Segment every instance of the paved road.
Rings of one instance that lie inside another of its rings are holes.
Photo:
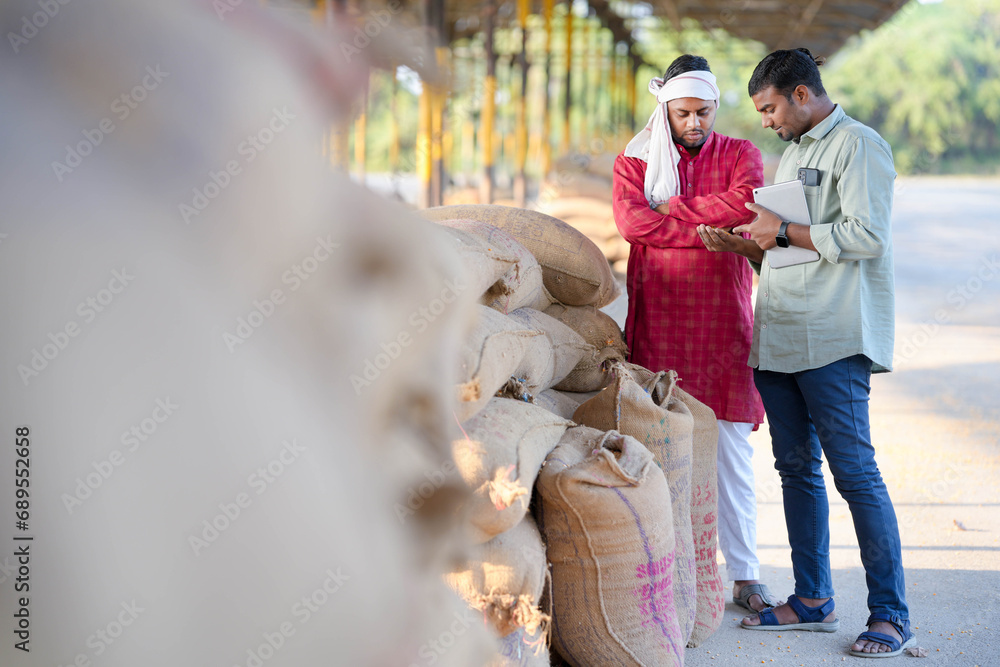
[[[971,666],[1000,665],[1000,386],[1000,179],[899,179],[893,217],[897,289],[896,371],[873,379],[872,418],[879,463],[895,503],[901,526],[909,605],[920,645],[929,651],[929,660],[916,664]],[[832,562],[842,631],[832,635],[812,633],[753,633],[736,628],[741,609],[729,604],[723,627],[700,648],[688,650],[686,665],[816,665],[864,661],[846,653],[867,617],[865,585],[849,511],[828,477],[831,494]],[[765,580],[782,598],[793,591],[780,491],[765,427],[753,435],[759,504],[759,551]]]

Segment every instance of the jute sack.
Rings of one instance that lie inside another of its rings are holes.
[[[559,383],[574,369],[584,356],[590,352],[590,347],[582,337],[572,329],[554,318],[531,308],[522,308],[510,313],[510,318],[526,329],[537,331],[541,334],[528,341],[524,356],[516,373],[517,377],[524,380],[529,392],[534,395]]]
[[[534,404],[570,421],[579,404],[576,400],[566,393],[553,389],[547,389],[533,396],[533,400]]]
[[[544,285],[555,300],[571,305],[594,305],[600,308],[610,303],[620,294],[620,289],[613,278],[609,264],[595,244],[581,233],[559,219],[531,210],[491,205],[461,205],[426,209],[420,212],[425,218],[435,221],[450,219],[472,219],[491,224],[507,232],[525,246],[534,256],[542,267]]]
[[[493,309],[486,306],[478,306],[479,320],[472,334],[464,341],[460,354],[460,367],[456,413],[459,421],[463,422],[477,413],[511,377],[521,363],[531,339],[540,336],[540,332],[527,328]]]
[[[693,418],[692,491],[691,509],[696,565],[698,600],[694,629],[688,645],[696,648],[720,627],[724,616],[725,598],[722,578],[717,565],[717,515],[718,509],[717,486],[717,452],[719,432],[715,411],[677,386],[673,392],[689,409]]]
[[[495,252],[504,257],[512,257],[513,261],[506,272],[486,290],[482,292],[482,303],[506,314],[519,308],[526,307],[543,310],[554,300],[544,287],[542,269],[537,260],[527,248],[507,232],[491,224],[473,219],[439,221],[441,225],[463,232],[474,237],[484,245],[488,252]]]
[[[483,543],[514,527],[526,514],[535,480],[542,463],[571,423],[541,408],[526,402],[502,398],[492,398],[484,409],[462,426],[467,437],[453,441],[453,455],[459,474],[474,494],[465,506],[473,543]]]
[[[451,224],[450,221],[431,229],[439,235],[448,239],[447,244],[457,251],[471,292],[478,295],[497,290],[494,286],[516,267],[520,258],[516,253],[498,244],[490,244],[478,236]]]
[[[624,361],[627,355],[627,349],[621,329],[611,317],[591,305],[578,307],[553,304],[544,312],[577,332],[591,347],[589,353],[584,355],[572,372],[560,382],[554,385],[556,389],[574,392],[584,392],[595,391],[607,386],[611,379],[608,369],[615,363]]]
[[[540,626],[544,631],[549,619],[538,607],[548,572],[545,547],[533,517],[529,513],[514,527],[483,544],[471,547],[469,556],[444,577],[447,584],[473,608],[483,613],[498,637],[504,637],[521,628],[527,628],[530,635],[536,633]]]
[[[500,639],[497,655],[484,667],[550,667],[551,657],[547,642],[547,637],[540,628],[533,633],[529,633],[526,629],[520,627],[517,631]]]
[[[676,556],[673,582],[675,607],[685,645],[693,632],[697,603],[696,571],[691,514],[691,472],[693,420],[688,407],[672,394],[677,379],[674,372],[655,374],[659,381],[666,380],[663,394],[666,398],[662,405],[654,402],[653,397],[636,382],[623,363],[614,367],[614,383],[578,408],[573,418],[576,423],[604,430],[613,429],[635,438],[649,449],[665,475],[669,486],[674,533],[676,540]]]
[[[683,664],[684,642],[674,608],[672,573],[674,546],[668,485],[648,449],[629,436],[577,426],[568,430],[541,470],[536,487],[540,498],[539,524],[546,541],[548,558],[552,566],[552,603],[553,647],[573,666],[634,665],[657,667]]]
[[[490,664],[503,665],[548,665],[548,649],[547,644],[550,616],[542,611],[539,606],[548,574],[545,546],[534,519],[529,513],[516,526],[485,543],[471,548],[469,556],[444,577],[447,584],[488,621],[495,635],[500,639],[498,654]]]

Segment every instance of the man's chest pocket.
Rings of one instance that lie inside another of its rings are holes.
[[[818,224],[823,221],[824,213],[822,209],[822,186],[803,186],[806,201],[810,217],[811,224]]]

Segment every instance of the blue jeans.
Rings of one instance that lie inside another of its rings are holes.
[[[908,618],[899,532],[895,512],[874,458],[874,449],[871,443],[868,405],[872,362],[861,354],[819,368],[793,373],[754,370],[754,380],[766,409],[776,467],[781,479],[785,514],[797,597],[822,598],[834,596],[829,557],[829,507],[821,465],[824,452],[838,491],[850,507],[867,579],[869,610]]]

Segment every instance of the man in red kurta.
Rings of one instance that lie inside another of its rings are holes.
[[[755,215],[743,205],[753,200],[752,189],[763,185],[761,152],[750,142],[713,132],[719,93],[704,57],[685,55],[674,61],[663,78],[652,80],[649,90],[657,96],[658,106],[649,123],[616,159],[613,181],[614,215],[620,233],[631,245],[627,271],[628,313],[625,332],[632,361],[652,370],[676,369],[687,391],[713,409],[720,421],[719,458],[719,543],[727,562],[727,577],[734,582],[734,603],[757,610],[778,603],[759,581],[759,561],[756,555],[756,503],[748,435],[762,422],[764,410],[747,363],[753,334],[751,294],[752,270],[745,259],[733,253],[718,253],[707,250],[696,229],[701,224],[728,229],[751,221]]]

